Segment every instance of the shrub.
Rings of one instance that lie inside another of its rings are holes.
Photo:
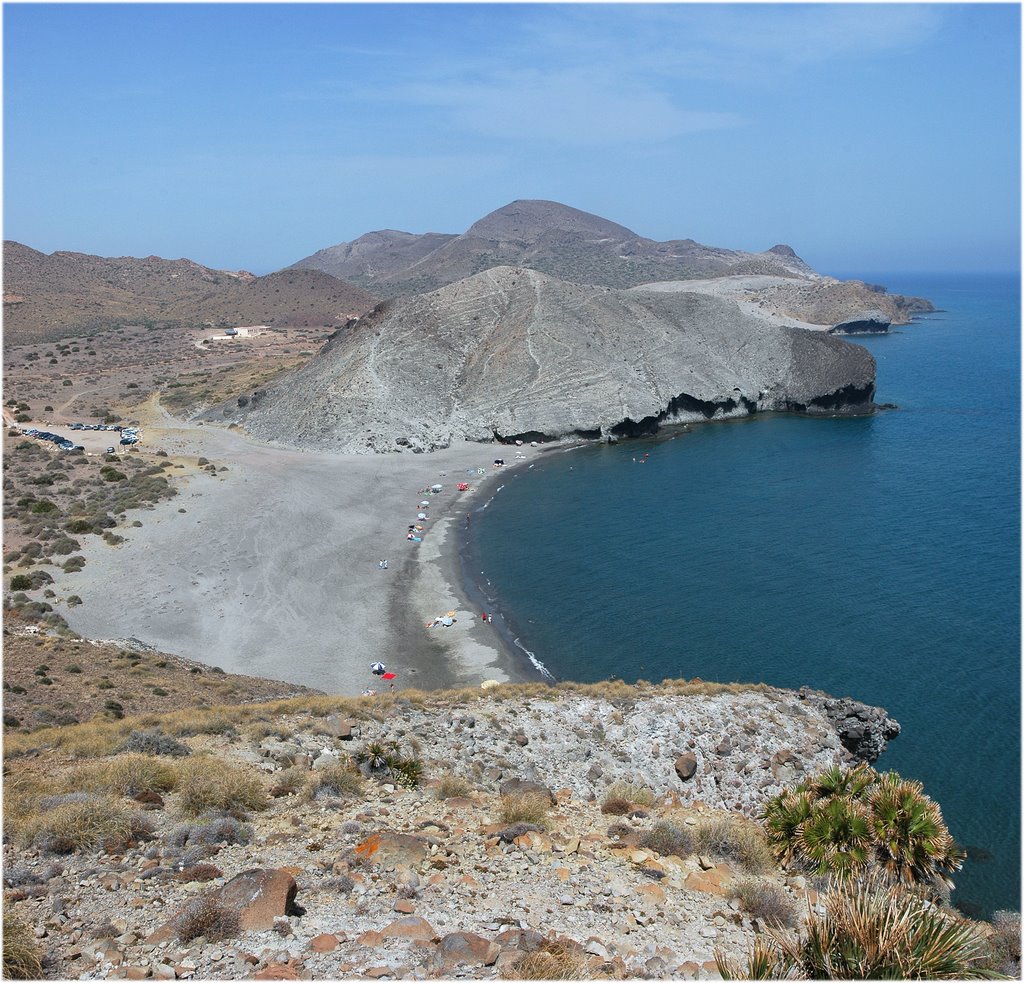
[[[278,798],[297,793],[305,787],[310,777],[310,773],[301,768],[295,767],[283,770],[275,775],[275,781],[270,791],[271,797]]]
[[[267,803],[267,794],[261,782],[243,769],[209,757],[191,757],[179,767],[179,790],[178,807],[183,814],[196,816],[211,810],[220,810],[238,812],[263,809]]]
[[[53,502],[45,499],[34,502],[30,507],[31,514],[46,514],[57,511],[59,507]]]
[[[730,897],[739,901],[744,911],[751,916],[769,924],[790,928],[797,923],[797,907],[783,889],[768,881],[753,879],[744,879],[737,882],[730,891]]]
[[[223,876],[223,872],[213,864],[205,863],[199,863],[187,867],[180,871],[177,876],[178,880],[184,882],[206,882],[217,878]]]
[[[89,533],[93,531],[92,523],[87,520],[81,518],[77,518],[71,520],[65,524],[65,529],[69,532],[75,534]]]
[[[524,955],[501,970],[501,979],[530,980],[584,980],[590,978],[589,968],[586,956],[580,947],[551,939],[543,939],[536,950]]]
[[[251,828],[234,817],[210,812],[199,817],[196,821],[178,824],[166,836],[167,843],[171,846],[179,848],[185,847],[208,846],[224,843],[246,845],[251,837]]]
[[[984,967],[1012,979],[1021,979],[1021,916],[1019,912],[1005,911],[997,911],[992,918],[992,929],[986,940],[988,955],[984,962]]]
[[[876,878],[862,882],[845,881],[825,897],[825,916],[810,915],[805,932],[795,936],[779,928],[769,927],[765,936],[759,937],[743,967],[716,951],[715,960],[722,978],[885,979],[968,979],[991,978],[991,971],[984,968],[984,945],[971,926],[897,884],[882,885]]]
[[[72,793],[40,801],[40,813],[27,823],[26,836],[28,842],[48,852],[69,853],[101,847],[110,850],[122,850],[133,841],[150,837],[153,827],[149,819],[138,812],[128,809],[111,796],[85,793]]]
[[[75,607],[79,606],[83,604],[82,598],[78,595],[70,595],[67,599],[67,605],[70,607]]]
[[[177,774],[174,768],[163,762],[146,754],[130,753],[119,755],[111,759],[72,774],[69,780],[72,785],[113,792],[126,796],[133,797],[143,792],[167,792],[173,790],[177,782]]]
[[[315,777],[308,788],[308,794],[311,799],[316,800],[330,797],[341,798],[361,798],[364,793],[364,781],[361,775],[346,764],[336,764],[315,772]]]
[[[34,980],[43,979],[42,954],[36,943],[32,929],[9,909],[5,902],[3,913],[3,977],[10,979],[27,979]]]
[[[9,588],[13,591],[25,591],[33,589],[31,579],[28,575],[20,574],[12,577]]]
[[[902,779],[897,773],[880,774],[863,764],[851,769],[834,768],[777,796],[768,803],[763,814],[764,826],[774,854],[781,863],[797,863],[813,873],[855,877],[872,871],[881,872],[892,881],[909,885],[952,886],[947,874],[961,868],[964,854],[953,842],[936,803],[926,796],[920,783]]]
[[[473,787],[469,781],[459,776],[448,774],[439,779],[434,789],[435,796],[439,799],[444,799],[468,796],[472,791]]]
[[[619,797],[606,796],[601,805],[601,813],[608,815],[625,815],[633,810],[633,804],[627,799]]]
[[[693,853],[695,849],[695,840],[692,831],[664,821],[656,824],[652,829],[643,831],[639,839],[639,846],[644,849],[653,850],[659,854],[686,857]]]
[[[606,799],[620,798],[628,801],[631,805],[649,808],[653,806],[655,801],[654,793],[649,787],[639,784],[623,781],[615,781],[607,790]]]
[[[542,827],[546,824],[547,814],[550,808],[550,801],[547,796],[534,792],[524,792],[501,795],[500,813],[502,822],[511,824],[522,822],[535,824]]]
[[[197,898],[187,904],[175,920],[179,941],[184,944],[202,936],[210,940],[228,939],[239,932],[239,916],[237,912],[219,903],[212,895],[208,894]]]
[[[105,481],[114,482],[127,480],[127,475],[110,465],[106,465],[100,471],[100,475]]]
[[[701,821],[694,830],[694,845],[696,852],[709,854],[736,863],[744,870],[751,873],[763,873],[774,868],[772,852],[762,831],[755,825],[739,817],[724,814]]]

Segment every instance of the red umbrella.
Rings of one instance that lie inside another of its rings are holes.
[[[387,672],[382,675],[383,679],[387,680],[391,680],[397,678],[397,676],[395,673]]]

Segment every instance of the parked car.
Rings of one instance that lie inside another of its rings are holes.
[[[114,454],[116,449],[112,446],[106,448],[106,453],[109,454]]]

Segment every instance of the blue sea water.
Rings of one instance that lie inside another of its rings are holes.
[[[469,548],[485,592],[518,638],[557,678],[590,681],[617,675],[627,680],[693,677],[723,681],[761,681],[785,687],[809,686],[886,707],[904,728],[877,764],[922,781],[970,858],[957,879],[956,902],[970,912],[1020,908],[1020,285],[1017,276],[859,274],[896,292],[928,297],[942,311],[887,335],[862,339],[877,359],[877,399],[900,407],[868,418],[824,419],[779,414],[696,427],[676,438],[591,446],[552,456],[513,476],[473,523]]]

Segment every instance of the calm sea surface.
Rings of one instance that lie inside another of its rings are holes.
[[[956,901],[965,909],[985,912],[1020,907],[1020,669],[1019,280],[1008,276],[858,274],[895,292],[929,297],[942,311],[889,335],[863,339],[878,361],[877,399],[900,407],[863,420],[770,416],[697,427],[675,439],[623,442],[558,454],[513,477],[473,522],[470,547],[474,572],[482,572],[484,590],[520,642],[557,678],[591,681],[617,675],[627,680],[687,677],[813,687],[886,707],[904,728],[877,765],[921,780],[971,858],[957,879]]]

